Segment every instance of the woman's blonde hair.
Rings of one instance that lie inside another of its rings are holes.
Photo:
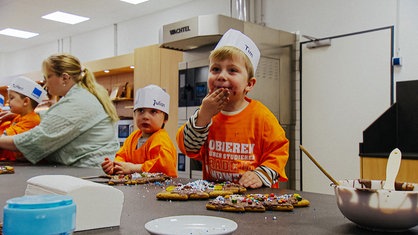
[[[240,57],[244,58],[245,66],[247,70],[248,74],[248,79],[254,77],[254,69],[252,64],[250,60],[244,52],[237,48],[232,46],[224,46],[216,49],[211,52],[209,58],[211,60],[216,60],[221,61],[227,59],[232,59],[235,57]]]
[[[50,56],[43,61],[43,69],[47,68],[58,76],[60,76],[64,73],[67,73],[72,79],[75,83],[79,84],[86,89],[96,97],[102,105],[106,112],[110,117],[113,122],[116,122],[119,118],[115,107],[109,96],[108,91],[101,85],[97,83],[93,73],[89,69],[82,67],[79,59],[72,55],[63,53],[64,54],[55,54]]]

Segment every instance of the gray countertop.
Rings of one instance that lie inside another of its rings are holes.
[[[115,186],[124,193],[124,203],[121,220],[121,225],[116,227],[77,232],[75,234],[148,234],[144,226],[147,222],[157,218],[180,215],[204,215],[221,217],[233,220],[238,224],[238,228],[234,234],[350,234],[382,234],[362,229],[358,227],[343,216],[337,206],[335,196],[322,194],[282,189],[275,189],[263,188],[249,191],[249,193],[276,193],[280,194],[297,192],[310,201],[312,206],[304,208],[296,208],[291,212],[287,212],[241,213],[210,211],[205,208],[206,201],[188,201],[178,202],[156,200],[155,195],[164,188],[153,184],[145,185],[123,186]],[[69,175],[78,177],[104,174],[100,169],[77,168],[58,166],[23,166],[15,166],[15,174],[0,175],[0,203],[2,207],[6,205],[6,201],[11,198],[23,196],[26,188],[26,182],[29,178],[40,175]],[[418,234],[418,226],[417,226],[401,234]],[[173,179],[173,181],[184,182],[188,179]],[[3,220],[3,210],[0,219]]]

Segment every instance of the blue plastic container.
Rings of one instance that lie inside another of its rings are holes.
[[[42,235],[63,235],[72,234],[75,229],[76,215],[76,206],[71,196],[50,194],[46,195],[40,195],[26,196],[9,199],[6,206],[4,206],[3,227],[3,235],[19,235],[23,234]]]

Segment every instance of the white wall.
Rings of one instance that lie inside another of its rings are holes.
[[[318,0],[314,1],[300,0],[264,0],[263,9],[264,22],[266,26],[283,30],[321,38],[387,26],[395,25],[396,48],[395,53],[403,59],[403,66],[395,68],[395,81],[418,79],[418,49],[415,45],[418,38],[418,1],[414,0]],[[70,52],[77,56],[83,61],[88,61],[115,56],[114,26],[110,25],[104,28],[81,35],[74,35],[61,41],[53,41],[47,44],[12,53],[0,54],[0,83],[7,77],[14,75],[40,70],[41,61],[52,53],[63,51]],[[230,15],[230,0],[195,0],[166,11],[152,14],[125,22],[119,23],[117,27],[117,43],[116,47],[118,55],[130,53],[136,48],[158,43],[159,31],[162,25],[198,15],[211,14],[219,14]],[[298,92],[299,82],[296,78],[294,91],[295,103],[294,116],[298,127]],[[295,146],[299,146],[298,131],[296,126],[295,135]],[[297,161],[301,157],[297,155]]]
[[[326,47],[314,49],[308,49],[305,43],[302,48],[302,59],[301,88],[303,92],[301,98],[301,142],[305,148],[309,150],[318,162],[337,180],[346,179],[357,179],[361,177],[360,172],[359,143],[363,142],[363,131],[390,107],[390,98],[392,82],[391,77],[391,48],[392,42],[391,37],[392,27],[386,27],[385,29],[342,37],[333,38],[330,47]],[[331,182],[304,154],[301,158],[302,164],[302,186],[303,191],[326,192],[333,195],[333,188],[329,186]]]
[[[395,30],[395,33],[397,48],[395,52],[398,56],[402,57],[403,63],[402,67],[396,69],[395,71],[396,81],[414,80],[418,79],[418,49],[417,45],[418,35],[418,15],[415,13],[418,12],[418,1],[414,0],[398,0],[399,4],[399,22]]]
[[[75,36],[71,38],[70,44],[65,46],[69,47],[69,50],[65,51],[75,55],[82,61],[89,61],[104,58],[110,57],[114,55],[114,34],[113,25],[108,27],[97,30],[93,32]]]
[[[298,0],[282,0],[280,1],[266,1],[265,13],[267,25],[280,28],[287,31],[299,31],[303,34],[320,38],[335,35],[344,34],[350,32],[354,32],[391,25],[395,23],[396,4],[396,0],[372,0],[366,1],[356,0],[352,1],[336,0],[318,0],[314,1]],[[279,10],[279,14],[274,12]]]

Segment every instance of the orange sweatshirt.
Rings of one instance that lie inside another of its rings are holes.
[[[220,180],[237,182],[246,171],[250,171],[261,165],[268,167],[276,171],[280,176],[279,181],[287,181],[287,177],[284,169],[288,159],[288,153],[289,143],[284,131],[275,117],[268,108],[258,101],[247,99],[251,102],[244,110],[237,114],[230,116],[219,113],[212,118],[212,124],[209,129],[209,133],[206,141],[198,153],[186,152],[184,144],[184,125],[180,127],[177,133],[177,141],[180,151],[186,154],[188,157],[202,161],[203,169],[203,178],[212,181]]]
[[[12,121],[1,122],[0,127],[0,133],[3,134],[10,136],[25,132],[33,128],[38,125],[39,125],[40,121],[40,118],[38,114],[37,115],[34,111],[24,116],[17,115]],[[16,159],[17,158],[22,156],[21,152],[6,150],[1,149],[3,150],[0,150],[0,160],[5,161],[15,161]]]
[[[138,130],[134,131],[126,140],[121,148],[116,154],[115,161],[126,162],[130,162],[136,164],[142,164],[142,171],[156,173],[162,172],[172,177],[177,177],[177,154],[176,149],[168,134],[165,129],[160,129],[160,130],[151,135],[145,143],[137,150],[136,147],[138,143],[138,139],[142,136],[142,131]]]

